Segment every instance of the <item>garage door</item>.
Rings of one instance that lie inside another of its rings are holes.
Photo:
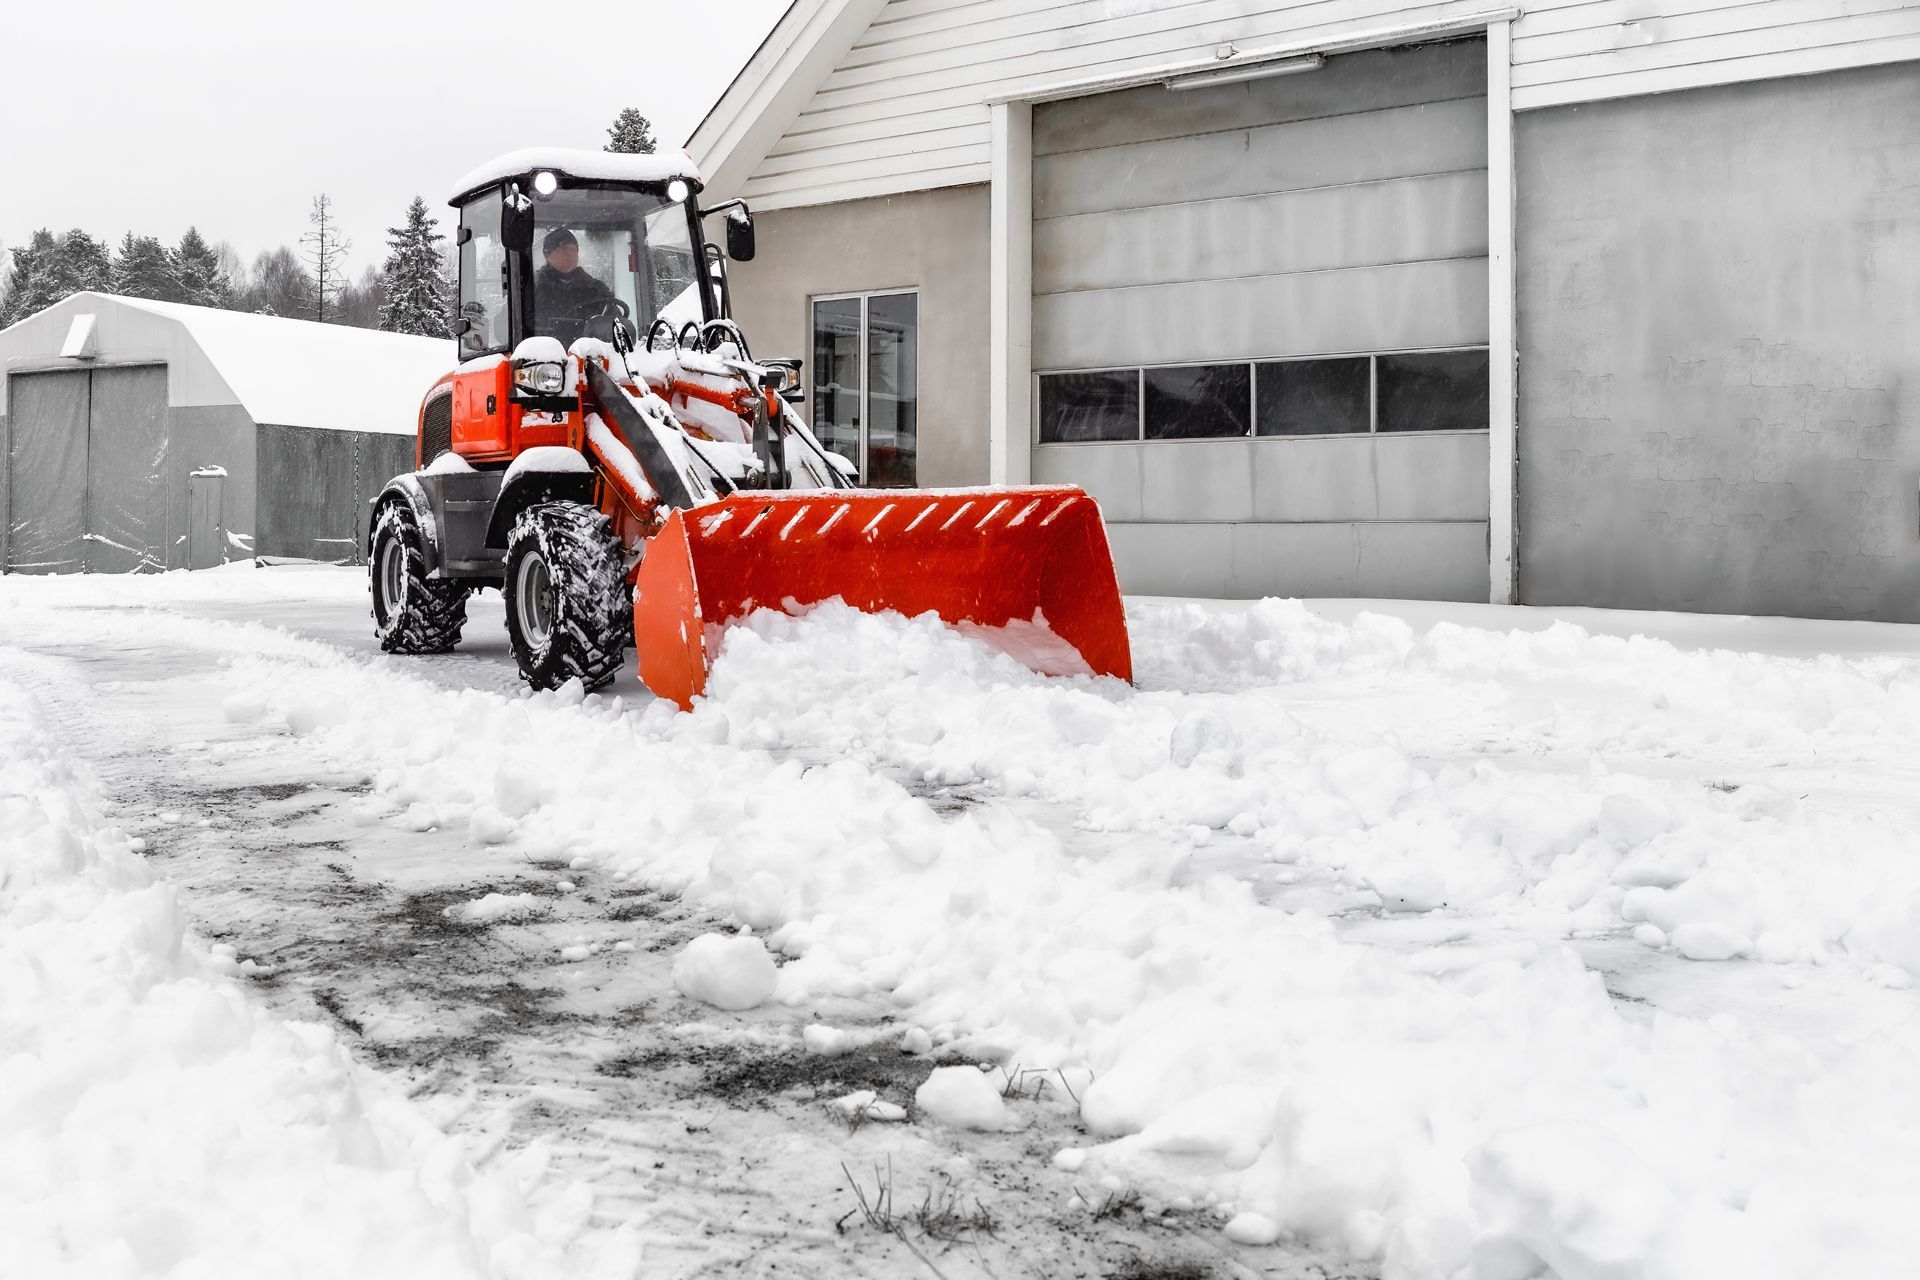
[[[7,571],[33,573],[158,571],[166,566],[170,529],[165,461],[168,449],[166,369],[162,366],[17,374],[10,379],[7,469],[8,521],[4,566]]]
[[[1128,589],[1233,595],[1277,593],[1485,598],[1488,314],[1485,44],[1477,39],[1334,56],[1316,68],[1229,85],[1145,88],[1038,106],[1034,114],[1034,260],[1035,476],[1087,485],[1103,501]]]

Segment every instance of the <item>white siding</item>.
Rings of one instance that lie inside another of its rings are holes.
[[[1074,81],[1138,73],[1197,58],[1230,41],[1243,50],[1308,41],[1333,41],[1365,31],[1459,18],[1496,8],[1498,0],[1296,0],[888,0],[754,169],[740,193],[771,209],[985,181],[989,178],[991,100],[1041,94]],[[1533,0],[1513,26],[1513,105],[1519,109],[1920,58],[1920,7],[1911,0]]]
[[[1920,8],[1911,0],[1538,0],[1513,26],[1513,104],[1518,109],[1707,86],[1920,58]]]

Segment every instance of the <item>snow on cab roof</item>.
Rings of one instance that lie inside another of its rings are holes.
[[[540,169],[551,169],[568,176],[589,181],[664,182],[679,177],[699,182],[699,170],[682,150],[665,150],[651,154],[635,154],[552,147],[523,148],[497,157],[468,172],[454,187],[449,198],[453,201],[477,189]]]
[[[438,378],[454,368],[458,354],[454,341],[219,309],[110,295],[98,296],[181,323],[255,423],[406,435],[416,432],[421,401]]]

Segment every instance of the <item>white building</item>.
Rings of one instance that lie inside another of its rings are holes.
[[[1900,0],[1547,0],[1522,6],[1382,0],[797,0],[688,143],[715,199],[744,195],[758,215],[760,257],[733,270],[737,309],[762,355],[806,355],[815,429],[859,459],[874,483],[1074,480],[1103,501],[1126,588],[1137,591],[1411,596],[1920,619],[1920,498],[1920,168],[1920,8]]]

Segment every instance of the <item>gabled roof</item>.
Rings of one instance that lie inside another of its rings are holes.
[[[452,341],[295,319],[130,298],[117,298],[126,305],[179,321],[200,347],[256,423],[413,434],[420,405],[431,385],[457,364],[457,345]]]
[[[689,138],[685,148],[699,166],[709,192],[723,197],[735,195],[868,26],[885,6],[888,0],[793,0],[778,22]]]
[[[80,368],[86,364],[58,359],[62,344],[77,316],[96,315],[95,355],[99,363],[165,361],[169,366],[169,401],[175,405],[239,404],[256,423],[406,435],[416,431],[419,406],[430,386],[457,363],[454,341],[83,291],[0,332],[0,383],[10,368]]]

